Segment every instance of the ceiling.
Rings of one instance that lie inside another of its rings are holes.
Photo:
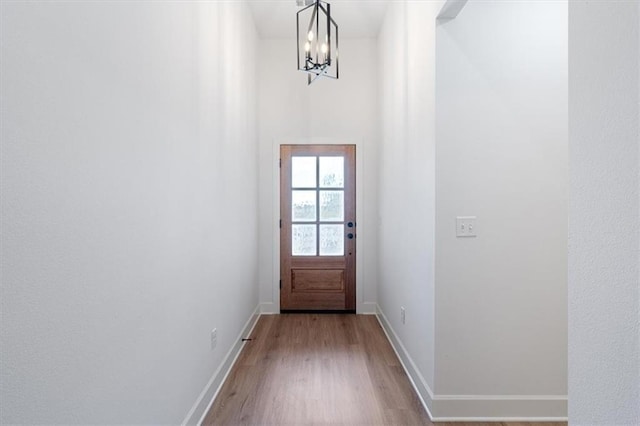
[[[376,38],[383,21],[387,6],[389,0],[329,0],[332,16],[338,25],[340,38]],[[296,4],[296,0],[249,0],[248,2],[253,13],[259,35],[263,38],[290,38],[295,39],[296,12],[300,9]]]

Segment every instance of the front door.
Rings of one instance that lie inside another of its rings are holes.
[[[355,196],[355,145],[282,145],[280,151],[280,184],[281,202],[280,247],[281,311],[309,310],[355,311],[355,254],[356,249]]]

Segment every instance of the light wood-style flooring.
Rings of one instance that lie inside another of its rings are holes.
[[[326,314],[284,314],[261,317],[221,390],[204,420],[206,425],[432,425],[375,316]],[[436,423],[437,426],[476,426],[485,425],[522,426],[533,423]],[[564,426],[566,423],[543,423],[544,426]]]

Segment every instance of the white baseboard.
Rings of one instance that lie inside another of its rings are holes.
[[[270,315],[274,314],[278,314],[280,313],[279,306],[278,306],[274,303],[271,302],[265,303],[264,302],[260,304],[260,310],[261,314]]]
[[[433,421],[434,417],[432,414],[433,404],[433,392],[408,353],[387,319],[387,318],[379,306],[377,306],[377,318],[391,345],[399,359],[410,381],[429,416]]]
[[[229,350],[218,369],[216,370],[203,390],[182,423],[183,426],[188,425],[200,425],[211,406],[237,359],[246,342],[241,340],[250,335],[257,322],[260,315],[260,305],[258,305],[245,324],[235,343]]]
[[[442,395],[434,394],[379,306],[377,306],[377,317],[383,329],[429,416],[433,422],[450,422],[461,421],[474,422],[527,421],[548,422],[567,421],[567,395]]]
[[[489,399],[484,395],[478,395],[473,398],[442,399],[436,394],[434,402],[435,416],[432,421],[445,422],[557,422],[567,421],[567,397],[545,396],[540,397],[525,395],[514,398],[510,397],[502,399],[497,399],[501,396],[493,396]]]
[[[358,314],[367,315],[376,315],[378,312],[377,307],[377,303],[373,302],[364,302],[360,305],[359,309]]]

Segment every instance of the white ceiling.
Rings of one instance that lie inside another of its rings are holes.
[[[338,25],[340,38],[376,38],[382,24],[387,5],[389,0],[329,0],[331,7],[331,15]],[[259,34],[263,38],[290,38],[295,39],[296,23],[296,12],[300,9],[296,4],[296,0],[248,0]]]

